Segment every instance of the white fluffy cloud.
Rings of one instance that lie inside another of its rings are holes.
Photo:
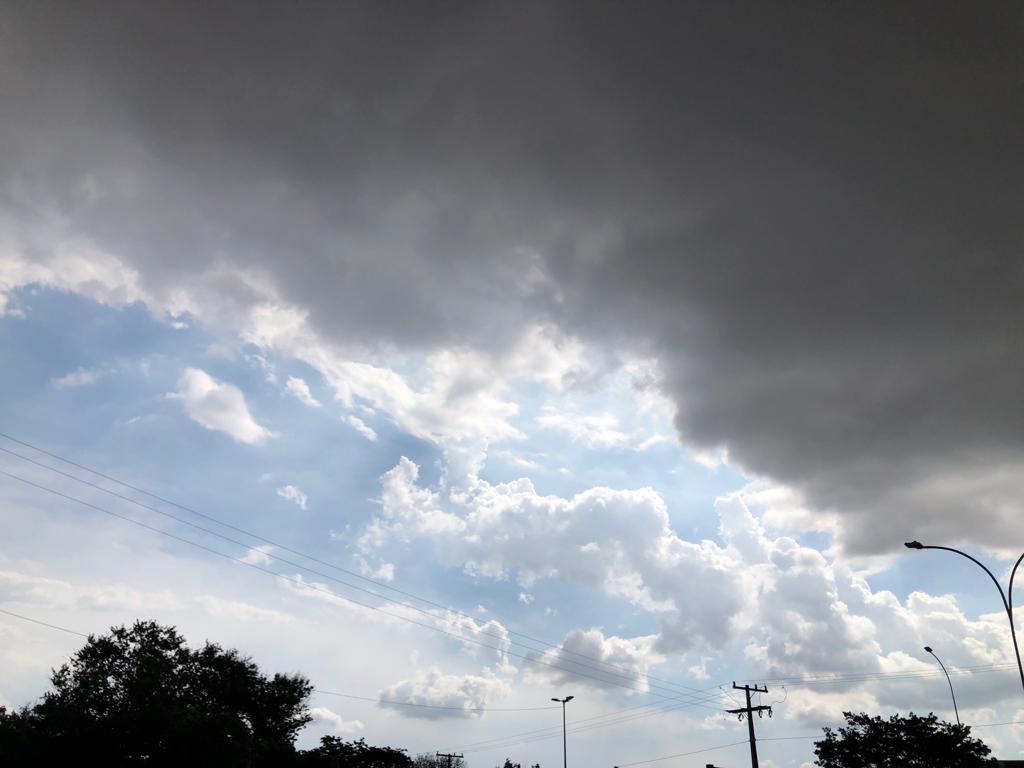
[[[307,383],[304,379],[297,377],[289,376],[286,383],[286,391],[301,402],[311,407],[321,407],[322,404],[313,396]]]
[[[276,494],[280,497],[286,499],[305,511],[308,507],[308,497],[305,493],[295,486],[289,484],[277,489]]]
[[[661,643],[668,649],[680,650],[700,645],[717,645],[730,635],[729,619],[743,604],[733,560],[725,550],[710,542],[695,544],[681,539],[671,530],[664,502],[653,489],[625,491],[594,487],[570,499],[537,494],[528,479],[497,485],[471,477],[466,487],[434,491],[417,485],[418,467],[406,458],[382,477],[381,514],[369,526],[361,541],[368,548],[392,538],[428,537],[434,541],[442,561],[490,578],[515,577],[524,587],[547,577],[575,583],[626,599],[656,614],[663,624]],[[696,584],[715,584],[715,590],[692,588]]]
[[[408,717],[425,719],[470,718],[480,717],[482,713],[476,710],[484,709],[491,703],[508,695],[511,690],[508,683],[492,673],[459,675],[442,673],[438,668],[432,667],[418,673],[411,678],[400,681],[382,690],[379,695],[381,700],[379,706],[393,709]],[[387,703],[388,701],[427,705],[444,709],[403,706]]]
[[[542,579],[557,579],[626,600],[661,623],[657,635],[629,638],[607,637],[598,630],[575,630],[560,647],[540,657],[564,666],[579,652],[639,675],[660,661],[662,655],[699,651],[702,657],[741,648],[751,666],[767,678],[844,673],[873,674],[878,678],[841,682],[821,692],[811,687],[794,698],[793,716],[810,718],[835,713],[836,693],[856,691],[856,700],[886,708],[912,707],[923,683],[916,679],[885,679],[885,674],[932,674],[935,666],[921,656],[921,647],[929,643],[958,650],[957,666],[1001,664],[1012,657],[1009,633],[1002,615],[967,618],[952,598],[914,593],[903,603],[888,591],[875,590],[845,562],[784,536],[770,537],[739,493],[717,500],[721,543],[685,541],[671,529],[661,498],[650,488],[627,492],[595,487],[568,499],[538,494],[527,480],[495,485],[478,479],[456,488],[422,488],[415,464],[405,459],[382,477],[381,511],[360,541],[370,549],[392,538],[430,540],[443,563],[462,566],[480,578],[513,579],[525,587]],[[965,704],[1013,696],[1013,676],[1005,673],[994,688],[978,674],[963,683]],[[531,674],[558,676],[558,671],[529,669]]]
[[[167,396],[182,401],[189,417],[208,430],[224,432],[239,442],[250,444],[258,444],[274,436],[273,432],[257,423],[249,411],[244,395],[238,388],[231,384],[218,381],[202,370],[194,368],[186,368],[179,382],[179,390]]]
[[[572,630],[558,646],[542,654],[530,653],[528,657],[542,663],[526,663],[525,668],[530,677],[561,684],[566,683],[599,687],[631,688],[638,691],[648,691],[649,687],[646,675],[651,665],[663,661],[664,657],[654,651],[656,636],[629,638],[607,636],[598,628],[587,630]]]
[[[365,728],[364,724],[359,720],[346,720],[340,715],[328,708],[324,707],[314,707],[309,710],[309,713],[315,722],[328,725],[334,733],[343,734],[350,734],[358,732]]]

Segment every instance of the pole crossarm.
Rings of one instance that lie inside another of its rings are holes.
[[[460,753],[459,754],[451,753],[444,753],[436,752],[436,756],[440,758],[446,758],[447,762],[448,768],[452,767],[454,759],[463,759],[464,755]]]

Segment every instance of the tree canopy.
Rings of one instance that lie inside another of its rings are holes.
[[[413,760],[413,768],[449,768],[449,762],[447,758],[439,757],[434,753],[423,753],[417,755]],[[464,768],[465,764],[464,758],[454,757],[451,761],[450,768]]]
[[[295,753],[293,743],[298,730],[310,720],[306,705],[313,686],[302,675],[263,675],[253,661],[210,642],[197,650],[190,649],[176,629],[151,622],[137,622],[130,628],[113,628],[108,635],[91,636],[70,661],[52,672],[52,688],[39,703],[16,712],[0,711],[0,750],[7,766],[97,764],[112,766],[240,766],[278,765]]]
[[[846,725],[836,730],[824,728],[825,738],[815,743],[816,764],[822,768],[949,768],[972,768],[995,765],[996,761],[989,756],[990,750],[984,743],[971,737],[969,727],[939,721],[933,713],[923,717],[911,713],[906,717],[895,715],[887,719],[845,712]]]
[[[367,745],[363,739],[347,741],[331,736],[323,736],[319,747],[302,753],[301,766],[312,768],[412,768],[414,763],[405,750]]]

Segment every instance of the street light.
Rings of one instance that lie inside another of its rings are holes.
[[[947,678],[950,690],[958,726],[961,725],[952,684],[948,672],[941,661],[930,646],[924,646],[924,650],[928,653],[931,654],[940,665]]]
[[[952,552],[968,559],[983,569],[995,585],[1000,595],[1006,613],[1008,617],[1014,649],[1022,686],[1024,689],[1024,666],[1022,662],[1014,625],[1012,597],[1013,584],[1016,573],[1024,558],[1024,553],[1018,558],[1011,572],[1008,589],[1005,593],[1001,584],[987,567],[973,556],[954,548],[942,546],[924,545],[917,540],[905,543],[905,547],[916,550],[934,549]]]
[[[563,716],[563,768],[567,768],[567,755],[566,732],[566,725],[565,704],[574,699],[574,696],[568,696],[563,699],[553,698],[551,700],[562,704]]]

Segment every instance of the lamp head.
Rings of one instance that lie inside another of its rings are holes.
[[[551,701],[561,703],[561,700],[557,698],[551,698]]]
[[[933,649],[929,646],[924,646],[924,650],[929,653],[933,653]]]
[[[924,549],[924,545],[919,542],[915,540],[910,542],[905,542],[905,547],[911,549],[920,550]]]
[[[574,699],[574,696],[570,695],[565,698],[565,701],[568,702]]]

